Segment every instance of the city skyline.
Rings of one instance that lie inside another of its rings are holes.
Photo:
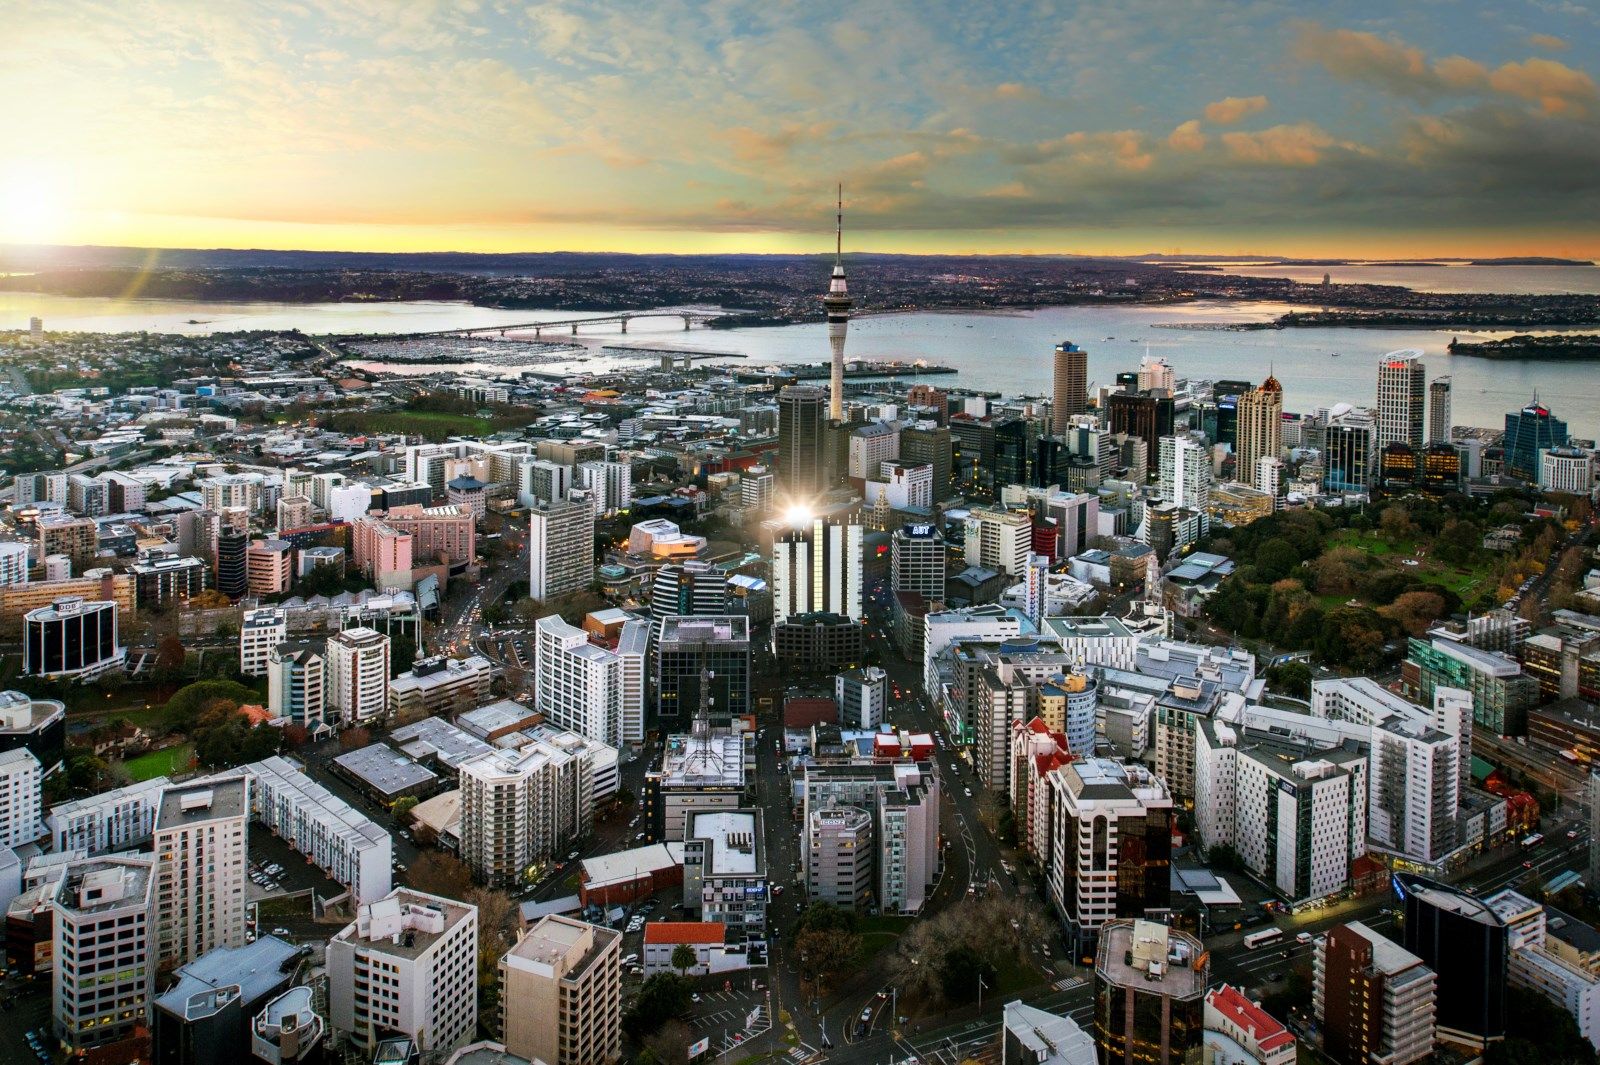
[[[820,252],[836,181],[844,181],[856,249],[891,252],[1286,254],[1373,257],[1522,255],[1598,256],[1600,90],[1585,63],[1600,32],[1591,10],[1528,2],[1451,13],[1343,2],[1306,19],[1294,4],[1219,11],[1172,3],[1027,5],[975,14],[963,4],[857,3],[840,19],[815,10],[718,5],[330,5],[205,7],[172,0],[126,10],[76,3],[15,13],[17,37],[34,42],[0,72],[0,86],[27,102],[0,121],[14,152],[0,166],[0,243],[362,250]]]

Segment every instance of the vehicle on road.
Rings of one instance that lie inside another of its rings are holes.
[[[1308,932],[1301,932],[1296,935],[1296,943],[1303,945],[1311,942],[1313,936]]]
[[[1530,849],[1538,845],[1543,842],[1544,837],[1541,833],[1535,832],[1523,838],[1520,844],[1524,849]]]
[[[1283,937],[1283,929],[1272,927],[1245,935],[1242,941],[1245,948],[1253,950],[1280,941]]]

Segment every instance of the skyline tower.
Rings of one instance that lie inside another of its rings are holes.
[[[1237,401],[1236,434],[1236,480],[1260,487],[1256,482],[1260,458],[1279,456],[1282,444],[1283,391],[1280,383],[1270,374],[1259,387],[1241,394]]]
[[[1429,424],[1428,443],[1449,443],[1451,430],[1451,405],[1452,377],[1447,375],[1435,379],[1429,386]]]
[[[1399,443],[1418,450],[1424,443],[1424,419],[1425,369],[1420,350],[1406,349],[1389,353],[1378,363],[1377,398],[1377,435],[1374,451],[1379,453],[1390,444]]]
[[[838,423],[843,417],[843,375],[845,343],[852,300],[848,294],[845,271],[842,262],[842,185],[839,185],[836,220],[836,258],[827,294],[823,298],[832,357],[830,378],[829,419]]]
[[[1055,346],[1053,373],[1052,434],[1063,437],[1069,428],[1071,416],[1087,411],[1087,353],[1072,341],[1063,341]]]

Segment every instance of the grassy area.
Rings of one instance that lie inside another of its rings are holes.
[[[859,955],[862,964],[867,964],[872,959],[884,951],[892,948],[898,940],[900,933],[883,931],[867,931],[862,934]]]
[[[452,435],[485,436],[501,430],[517,428],[534,420],[538,415],[534,412],[486,417],[443,411],[400,410],[348,412],[333,415],[331,426],[339,431],[355,433],[397,432],[419,435],[433,441],[441,441]]]
[[[1411,539],[1392,540],[1378,533],[1364,533],[1346,528],[1337,532],[1331,539],[1331,546],[1351,547],[1408,574],[1420,581],[1446,588],[1465,600],[1471,598],[1494,583],[1494,568],[1499,556],[1487,553],[1476,557],[1472,564],[1462,565],[1447,564],[1426,556],[1417,557],[1418,541]],[[1324,609],[1343,604],[1345,596],[1321,596]],[[1403,565],[1406,559],[1416,560],[1417,566]]]
[[[273,919],[306,917],[311,915],[310,895],[271,896],[258,902],[258,920],[263,923]]]
[[[123,762],[124,767],[134,781],[144,781],[159,776],[172,776],[189,769],[194,751],[192,744],[182,744],[141,755]]]

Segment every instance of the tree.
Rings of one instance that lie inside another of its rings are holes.
[[[685,1065],[688,1061],[688,1049],[693,1040],[693,1034],[687,1025],[677,1020],[669,1020],[658,1031],[642,1040],[639,1054],[635,1058],[636,1065]]]
[[[1506,1039],[1488,1045],[1484,1055],[1485,1065],[1592,1065],[1597,1060],[1594,1048],[1582,1035],[1571,1015],[1564,1009],[1535,992],[1523,988],[1507,987],[1506,992]]]
[[[940,980],[944,998],[949,1003],[962,1003],[974,1001],[980,996],[980,983],[992,993],[996,990],[998,972],[994,965],[974,947],[962,944],[945,955],[940,966]]]
[[[1310,699],[1312,675],[1311,668],[1301,661],[1289,661],[1270,667],[1267,671],[1268,680],[1283,694],[1300,699]]]
[[[443,851],[432,850],[421,853],[410,866],[406,877],[408,885],[417,890],[447,898],[463,900],[474,887],[470,871],[465,864],[453,856]]]
[[[1255,554],[1254,564],[1257,575],[1260,579],[1268,583],[1282,579],[1299,566],[1300,557],[1292,545],[1285,540],[1275,539],[1262,544]]]
[[[391,807],[391,813],[397,822],[405,823],[412,810],[418,805],[419,801],[416,796],[407,795],[395,800]]]
[[[691,987],[687,979],[675,973],[656,973],[643,983],[636,998],[624,1015],[622,1025],[625,1032],[637,1041],[659,1031],[667,1022],[681,1017],[689,1011]]]
[[[695,966],[698,960],[695,950],[687,944],[679,943],[672,951],[670,961],[673,968],[679,970],[680,975],[685,975],[688,969]]]
[[[341,733],[339,739],[341,749],[347,752],[357,750],[369,746],[372,741],[370,731],[362,726],[354,726]]]
[[[1386,507],[1380,515],[1379,526],[1384,536],[1393,541],[1406,540],[1416,535],[1418,531],[1405,507],[1396,504]]]
[[[861,946],[861,936],[855,932],[836,929],[812,929],[801,932],[795,939],[795,952],[802,960],[802,976],[811,978],[820,984],[826,984],[853,967]]]
[[[175,635],[170,634],[162,637],[158,643],[153,668],[154,672],[166,679],[172,679],[180,675],[186,658],[186,650],[182,641]]]
[[[1411,636],[1421,636],[1447,611],[1444,597],[1430,591],[1411,591],[1399,595],[1391,605],[1381,608],[1380,613],[1399,622]]]

